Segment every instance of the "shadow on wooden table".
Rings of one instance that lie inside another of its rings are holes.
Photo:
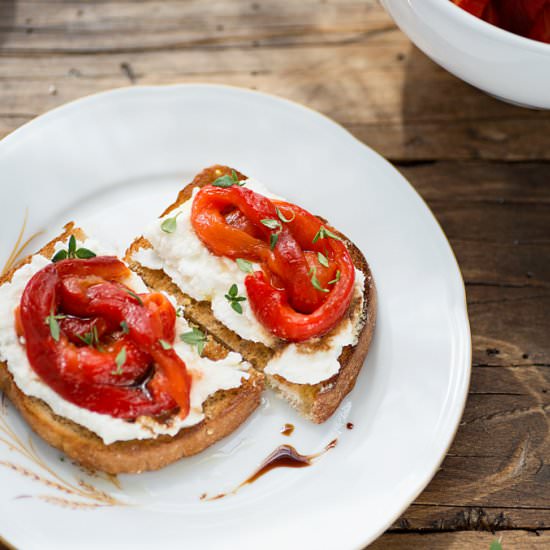
[[[373,548],[480,548],[488,550],[492,538],[503,537],[503,548],[550,548],[548,540],[538,530],[550,525],[548,498],[550,491],[550,426],[547,415],[550,410],[549,331],[549,289],[550,181],[550,111],[536,111],[512,106],[497,100],[452,76],[412,46],[402,60],[405,66],[401,115],[402,124],[400,169],[429,204],[453,246],[466,283],[473,344],[472,379],[464,416],[452,447],[434,479],[391,529]]]
[[[0,0],[0,48],[5,40],[6,35],[12,30],[13,25],[15,17],[15,0]]]
[[[404,158],[412,160],[436,159],[440,160],[477,159],[504,160],[550,159],[550,138],[548,132],[550,121],[550,111],[539,111],[513,106],[496,99],[462,81],[439,66],[412,45],[404,61],[406,65],[403,87],[402,109]],[[536,140],[531,139],[534,132],[542,135]]]

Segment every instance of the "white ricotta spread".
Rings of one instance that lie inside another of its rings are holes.
[[[142,249],[133,255],[133,259],[145,267],[153,269],[162,268],[165,272],[182,291],[198,301],[209,301],[216,318],[244,339],[263,343],[268,346],[273,345],[276,340],[273,335],[259,323],[253,313],[248,301],[240,302],[244,313],[239,314],[233,310],[225,296],[233,283],[238,285],[239,296],[246,296],[244,281],[247,276],[232,259],[212,254],[197,236],[192,226],[191,219],[192,200],[188,200],[163,218],[157,219],[146,230],[144,236],[153,246],[153,250]],[[176,230],[172,233],[166,233],[160,228],[163,220],[177,216]],[[259,184],[252,185],[247,182],[247,187],[257,190]],[[198,190],[193,192],[193,199]]]
[[[142,249],[134,254],[133,259],[145,267],[163,270],[183,292],[197,300],[210,302],[215,317],[242,338],[274,347],[279,341],[255,317],[248,300],[241,302],[243,313],[239,314],[233,310],[225,296],[233,283],[237,284],[240,296],[247,296],[244,281],[247,276],[232,259],[212,254],[195,233],[191,221],[192,203],[199,189],[195,189],[191,198],[164,217],[156,220],[146,230],[144,236],[152,245],[153,249]],[[314,350],[315,340],[284,346],[267,365],[265,372],[269,374],[277,374],[291,382],[315,384],[331,377],[337,373],[340,367],[338,360],[344,346],[355,344],[362,325],[361,317],[363,292],[365,283],[363,273],[356,269],[355,293],[361,304],[352,320],[346,319],[324,338],[323,349]],[[245,183],[246,187],[269,198],[281,198],[271,193],[258,181],[249,179]],[[165,233],[161,227],[163,221],[177,215],[176,230],[172,233]]]
[[[315,349],[315,339],[306,342],[288,344],[269,361],[264,371],[268,375],[278,375],[293,383],[304,384],[315,384],[328,379],[338,373],[340,366],[338,359],[344,347],[356,344],[362,325],[361,315],[363,304],[364,274],[356,269],[354,296],[355,302],[359,304],[354,310],[352,318],[346,318],[332,331],[322,339],[323,343],[322,347]]]
[[[64,399],[40,379],[29,363],[24,346],[19,340],[15,331],[14,310],[19,305],[22,294],[28,282],[33,275],[50,263],[49,259],[36,254],[31,262],[16,271],[11,282],[0,286],[0,359],[6,362],[16,384],[25,394],[42,399],[51,407],[55,414],[71,420],[95,433],[107,444],[117,441],[154,438],[161,434],[175,435],[181,428],[198,424],[204,417],[202,407],[207,398],[218,390],[239,387],[244,379],[248,378],[248,365],[238,353],[231,352],[223,359],[216,361],[201,357],[196,353],[196,348],[184,343],[176,336],[173,348],[186,364],[193,380],[191,388],[189,415],[184,419],[174,418],[170,424],[158,423],[149,417],[140,417],[134,423],[84,409]],[[125,283],[136,292],[145,292],[146,288],[142,280],[133,273]],[[176,335],[190,331],[190,327],[183,318],[176,318]],[[80,245],[90,249],[99,254],[105,253],[94,241],[88,240]],[[61,243],[57,249],[65,247]]]

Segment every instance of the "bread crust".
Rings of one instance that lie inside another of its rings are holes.
[[[364,273],[365,279],[361,317],[363,324],[356,345],[345,347],[339,358],[340,368],[337,374],[329,379],[316,384],[298,384],[290,382],[277,375],[266,375],[266,383],[284,398],[295,408],[314,423],[321,423],[327,420],[335,411],[343,399],[353,388],[368,352],[373,335],[376,319],[376,290],[374,280],[367,261],[359,249],[344,235],[335,231],[345,242],[352,257],[355,267]],[[208,302],[199,302],[180,291],[162,270],[153,270],[143,267],[133,259],[133,254],[143,248],[151,248],[151,245],[143,236],[135,240],[126,252],[125,262],[147,282],[151,280],[177,294],[186,305],[186,311],[190,319],[225,345],[238,352],[256,368],[261,372],[267,363],[273,356],[274,350],[260,343],[243,339],[216,319]],[[174,202],[166,208],[161,217],[166,215],[191,198],[194,189],[211,183],[220,176],[236,173],[240,181],[247,178],[243,174],[227,166],[215,165],[205,169],[196,176],[193,181],[182,189]]]
[[[24,394],[16,385],[5,362],[0,362],[0,388],[20,412],[31,428],[47,442],[87,468],[101,470],[111,474],[140,472],[159,469],[183,457],[194,455],[235,431],[252,413],[259,406],[264,384],[262,377],[251,368],[248,379],[243,381],[240,387],[229,390],[220,390],[208,398],[203,407],[205,418],[198,424],[181,430],[173,437],[165,435],[159,436],[155,439],[120,441],[107,445],[95,434],[71,420],[57,416],[44,401]],[[65,226],[62,234],[42,248],[39,253],[49,258],[53,255],[56,243],[65,240],[71,235],[82,241],[85,237],[83,232],[70,223]],[[228,350],[216,343],[209,342],[204,352],[213,359],[222,357]],[[0,278],[0,285],[11,280],[16,270],[31,260],[30,256]]]

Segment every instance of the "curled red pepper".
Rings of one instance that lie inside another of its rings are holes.
[[[492,24],[519,35],[550,44],[550,0],[451,0],[457,5],[472,14]]]
[[[355,274],[353,262],[346,247],[339,237],[316,217],[305,210],[289,203],[271,200],[251,190],[236,185],[226,188],[207,185],[198,192],[193,202],[191,218],[196,234],[214,254],[236,259],[240,258],[261,264],[262,270],[246,277],[245,283],[251,307],[258,320],[276,336],[291,341],[301,341],[327,333],[341,320],[352,299]]]
[[[189,410],[190,380],[184,363],[170,347],[174,339],[175,309],[166,297],[159,293],[135,294],[121,282],[131,273],[119,259],[112,257],[96,257],[85,260],[64,260],[46,267],[34,275],[25,288],[16,317],[17,325],[25,338],[27,356],[32,367],[42,380],[65,399],[88,410],[125,419],[134,419],[142,415],[153,416],[179,409],[180,416],[185,417]]]

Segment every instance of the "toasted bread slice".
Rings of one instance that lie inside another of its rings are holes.
[[[70,458],[88,468],[100,470],[113,474],[122,473],[134,473],[159,469],[183,457],[197,454],[237,429],[259,405],[264,385],[262,377],[251,368],[248,379],[243,379],[240,387],[228,390],[220,390],[210,396],[203,405],[204,419],[196,425],[182,429],[174,436],[161,435],[153,439],[118,441],[107,445],[94,433],[73,421],[56,415],[44,401],[27,395],[18,388],[4,361],[0,363],[0,388],[20,412],[33,430],[50,444],[66,454]],[[66,242],[71,235],[82,241],[86,236],[70,222],[61,234],[38,252],[51,259],[57,242]],[[229,352],[228,348],[209,337],[203,354],[213,360],[224,358]],[[16,270],[31,260],[31,256],[0,278],[0,285],[11,280]]]
[[[339,372],[327,380],[314,384],[299,384],[291,382],[278,375],[266,374],[266,383],[307,418],[316,423],[323,423],[333,414],[343,399],[353,388],[368,351],[374,330],[376,314],[376,292],[373,278],[365,258],[356,246],[343,235],[339,233],[351,254],[354,264],[365,276],[362,309],[360,316],[362,327],[356,344],[344,348],[338,359],[340,366]],[[134,256],[139,250],[152,248],[151,242],[141,236],[133,242],[126,254],[125,260],[132,269],[142,277],[146,284],[167,290],[185,304],[186,312],[190,320],[212,335],[227,347],[238,352],[261,373],[277,351],[261,343],[247,340],[242,338],[215,318],[209,302],[195,300],[180,290],[163,270],[156,270],[145,267],[135,260]],[[240,180],[247,179],[244,175],[226,166],[216,165],[204,170],[195,177],[193,181],[181,190],[175,202],[162,213],[161,218],[190,199],[195,188],[204,186],[224,175],[231,175],[234,171]]]

